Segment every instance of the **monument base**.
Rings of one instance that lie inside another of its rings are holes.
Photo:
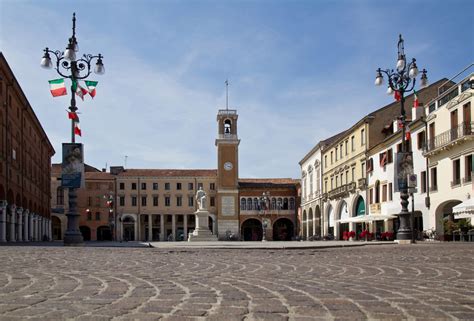
[[[207,210],[199,210],[195,212],[196,218],[195,223],[196,221],[196,227],[193,233],[189,233],[188,242],[211,241],[217,241],[217,236],[212,234],[208,227],[209,213]]]

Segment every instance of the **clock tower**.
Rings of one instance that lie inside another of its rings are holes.
[[[225,109],[218,111],[217,117],[218,129],[218,136],[215,142],[217,149],[217,170],[218,168],[217,180],[218,233],[220,238],[225,237],[227,231],[231,231],[234,235],[239,235],[239,209],[238,170],[238,148],[240,141],[237,134],[237,124],[238,116],[236,110]]]

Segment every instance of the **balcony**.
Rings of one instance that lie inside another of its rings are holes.
[[[460,143],[464,140],[474,140],[474,122],[464,122],[460,124],[460,125],[442,133],[427,141],[426,151],[424,153],[425,156],[430,156],[435,154],[443,150],[448,149],[453,146]]]
[[[356,188],[356,184],[355,182],[351,182],[351,183],[343,185],[332,190],[328,192],[328,197],[329,199],[333,199],[340,198],[348,196],[350,192],[354,192]]]

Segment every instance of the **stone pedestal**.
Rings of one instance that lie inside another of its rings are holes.
[[[189,234],[188,242],[209,241],[217,241],[217,236],[212,234],[208,227],[209,216],[209,212],[206,210],[199,210],[195,212],[196,217],[195,222],[196,227],[193,233]]]

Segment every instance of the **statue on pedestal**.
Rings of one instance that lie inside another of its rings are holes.
[[[196,199],[198,206],[198,210],[201,211],[206,211],[207,209],[206,203],[207,197],[206,192],[201,188],[203,187],[199,187],[199,189],[196,193]]]

